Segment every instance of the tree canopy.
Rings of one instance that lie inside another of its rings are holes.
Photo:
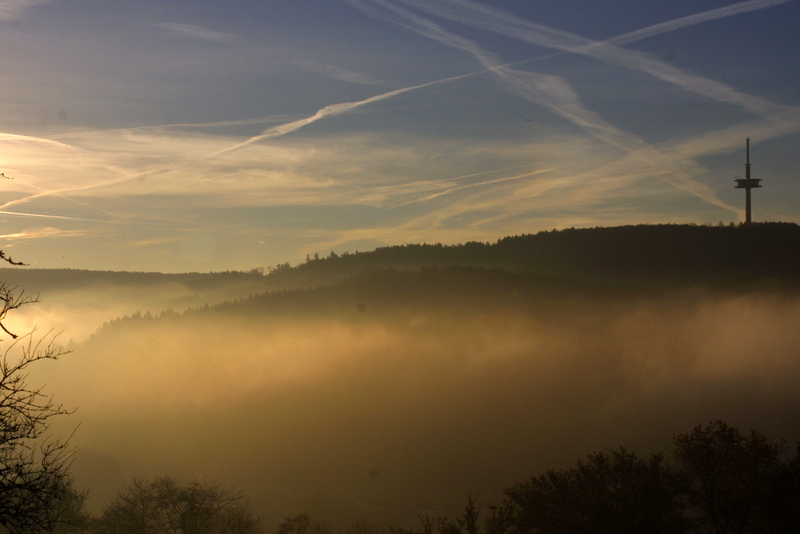
[[[171,477],[161,477],[152,480],[136,479],[105,508],[97,523],[97,531],[102,534],[148,534],[153,533],[186,534],[254,534],[258,532],[259,519],[251,511],[248,501],[240,494],[229,490],[214,482],[196,481],[189,483],[182,483]]]
[[[494,508],[486,523],[488,534],[691,533],[740,534],[778,534],[800,532],[800,455],[791,456],[782,442],[773,442],[756,430],[746,435],[723,421],[713,421],[706,425],[699,425],[689,432],[675,435],[672,462],[657,454],[643,459],[625,448],[591,454],[570,469],[552,470],[507,489],[502,505]]]

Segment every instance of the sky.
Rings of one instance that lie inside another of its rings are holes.
[[[750,137],[753,175],[764,187],[752,192],[755,221],[800,221],[800,2],[787,0],[641,2],[632,0],[259,0],[0,0],[0,173],[0,249],[35,267],[168,272],[242,270],[304,261],[306,255],[362,251],[394,244],[481,241],[557,228],[663,223],[725,224],[744,220],[744,191],[734,189],[734,178],[744,178],[745,138]]]

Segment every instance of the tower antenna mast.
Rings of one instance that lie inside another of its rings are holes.
[[[746,140],[746,158],[745,171],[746,169],[745,179],[735,179],[736,184],[735,188],[745,189],[746,193],[746,217],[745,224],[750,225],[752,221],[751,212],[751,188],[761,188],[760,183],[761,179],[752,179],[751,176],[750,149],[750,139],[749,136]]]

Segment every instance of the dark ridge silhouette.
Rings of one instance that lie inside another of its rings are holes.
[[[329,284],[370,269],[385,268],[418,270],[423,267],[446,266],[497,268],[515,272],[586,281],[593,283],[682,284],[702,283],[721,284],[773,279],[796,283],[800,277],[800,226],[793,223],[755,223],[737,226],[645,225],[556,230],[506,237],[494,243],[469,242],[457,245],[427,244],[409,244],[377,248],[373,251],[335,254],[312,259],[293,267],[286,263],[267,270],[169,274],[146,272],[120,272],[61,269],[0,269],[0,277],[8,283],[23,285],[31,291],[59,288],[73,289],[86,286],[117,285],[136,287],[176,283],[195,291],[213,290],[224,287],[233,292],[233,299],[269,290],[305,288]]]
[[[434,265],[452,265],[496,267],[523,272],[594,279],[656,278],[677,281],[763,278],[768,277],[796,277],[800,261],[800,227],[793,223],[759,223],[746,226],[647,225],[602,228],[553,230],[535,234],[506,237],[493,244],[470,242],[460,245],[447,246],[439,244],[408,245],[380,248],[368,253],[333,255],[298,266],[295,271],[337,274],[352,273],[371,267],[417,268]]]
[[[406,315],[421,310],[444,310],[458,306],[479,312],[512,308],[539,315],[555,314],[583,301],[602,299],[610,305],[688,288],[724,293],[764,290],[789,296],[800,291],[800,226],[789,223],[759,223],[735,226],[645,225],[541,232],[537,234],[506,237],[493,244],[470,242],[461,245],[415,244],[379,248],[371,252],[333,254],[292,267],[285,263],[267,274],[262,270],[175,274],[42,269],[4,270],[0,276],[13,284],[25,287],[33,294],[54,291],[96,290],[104,288],[152,298],[138,301],[139,315],[121,317],[118,321],[173,319],[185,311],[189,315],[229,315],[241,317],[281,314],[354,318],[379,315]]]

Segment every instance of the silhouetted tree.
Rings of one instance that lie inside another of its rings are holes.
[[[738,534],[755,533],[800,532],[800,524],[797,520],[798,510],[798,459],[788,462],[784,462],[785,445],[771,441],[759,432],[753,431],[748,435],[742,435],[738,430],[722,421],[714,421],[705,426],[699,425],[690,432],[674,436],[674,456],[688,483],[686,495],[687,510],[699,531],[720,534],[734,533]]]
[[[30,368],[38,362],[55,359],[64,354],[51,336],[37,337],[35,330],[20,337],[6,327],[5,320],[12,311],[37,300],[26,295],[13,286],[0,282],[0,329],[13,339],[0,353],[0,527],[11,533],[51,530],[65,517],[65,503],[72,495],[72,480],[68,471],[71,453],[68,442],[55,439],[47,434],[51,418],[69,412],[61,405],[57,404],[39,387],[29,385],[27,380]],[[0,250],[0,259],[15,265],[21,264],[12,260]]]
[[[777,479],[772,487],[771,495],[768,500],[770,504],[769,510],[770,524],[773,528],[774,533],[793,533],[800,532],[800,444],[798,444],[793,457],[783,463],[778,474]]]
[[[652,534],[685,532],[685,523],[678,498],[681,489],[678,479],[659,454],[641,460],[632,452],[622,448],[617,450],[592,454],[572,468],[564,470],[551,470],[505,491],[506,497],[502,505],[494,508],[487,522],[487,533],[492,534],[514,533],[525,534]]]
[[[104,510],[98,522],[98,531],[107,534],[149,534],[153,533],[192,534],[253,534],[258,532],[259,519],[252,513],[248,502],[241,494],[229,491],[219,484],[200,481],[184,484],[170,477],[163,477],[152,480],[134,479],[133,483],[119,494]]]
[[[288,517],[284,518],[280,524],[278,530],[278,534],[310,534],[311,522],[308,514],[303,513],[296,516]]]
[[[479,530],[479,526],[478,521],[480,513],[480,506],[476,506],[477,500],[477,495],[470,494],[467,498],[467,502],[461,515],[456,516],[454,520],[450,520],[445,517],[439,517],[436,521],[436,528],[440,534],[478,534]],[[423,525],[423,532],[426,534],[432,534],[433,522],[427,517],[422,519]]]
[[[62,496],[55,505],[59,509],[58,514],[59,520],[53,527],[50,532],[54,534],[88,534],[94,531],[95,523],[95,518],[86,510],[86,502],[88,498],[88,490],[79,491],[73,487]]]

